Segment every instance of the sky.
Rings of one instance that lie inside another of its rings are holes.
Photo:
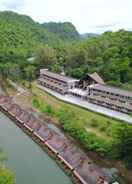
[[[0,0],[0,11],[7,10],[9,10],[17,12],[17,13],[29,15],[31,17],[36,21],[41,23],[53,21],[54,22],[66,22],[64,21],[72,22],[80,33],[101,33],[103,32],[113,30],[111,31],[116,31],[120,29],[132,30],[132,0]]]

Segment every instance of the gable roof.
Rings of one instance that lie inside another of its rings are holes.
[[[55,79],[66,82],[71,82],[80,81],[77,79],[69,77],[59,74],[49,71],[45,69],[41,69],[40,72],[40,73],[48,76]]]
[[[126,96],[132,98],[132,91],[130,91],[126,90],[111,86],[107,85],[95,84],[97,85],[91,85],[90,87],[95,89],[107,92],[117,94],[122,96]]]
[[[91,79],[100,84],[105,84],[104,80],[95,72],[92,74],[87,74]]]

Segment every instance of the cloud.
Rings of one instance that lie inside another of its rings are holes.
[[[6,9],[9,10],[16,10],[21,8],[25,6],[26,0],[1,0],[0,4]]]
[[[100,25],[96,25],[91,27],[91,30],[92,28],[95,32],[99,33],[102,33],[106,31],[113,31],[117,29],[117,30],[120,29],[120,23],[115,23],[111,24],[106,24],[102,25],[104,24]]]
[[[95,28],[101,28],[102,29],[109,28],[113,27],[117,25],[117,23],[113,23],[113,24],[99,25],[96,25]]]
[[[0,10],[13,10],[17,12],[17,13],[24,14],[31,16],[34,20],[42,23],[51,21],[60,22],[66,21],[71,22],[77,27],[77,29],[80,33],[89,32],[97,33],[101,33],[108,30],[113,30],[113,31],[124,28],[125,29],[131,29],[132,27],[132,20],[131,22],[132,12],[131,8],[132,6],[132,0],[0,0]]]

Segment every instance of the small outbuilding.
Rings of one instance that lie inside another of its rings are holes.
[[[82,85],[83,89],[87,89],[87,85],[88,86],[92,84],[99,84],[104,85],[105,84],[104,80],[100,77],[98,73],[95,72],[91,74],[86,74],[86,75],[82,81]]]

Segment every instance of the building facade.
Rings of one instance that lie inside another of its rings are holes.
[[[120,89],[121,88],[116,88],[111,86],[98,84],[94,84],[87,87],[88,92],[88,96],[87,97],[88,101],[105,107],[122,112],[130,114],[131,112],[132,114],[132,92]]]
[[[40,72],[40,76],[38,80],[38,83],[43,86],[47,88],[49,88],[55,91],[64,95],[67,94],[80,98],[83,100],[111,109],[121,112],[129,114],[132,114],[132,92],[130,91],[123,90],[119,88],[111,87],[113,86],[106,85],[102,78],[96,73],[91,74],[87,74],[84,80],[82,81],[69,77],[59,74],[51,72],[46,69],[41,69]]]
[[[67,94],[70,89],[75,88],[78,84],[79,80],[69,77],[59,74],[51,72],[46,69],[41,69],[40,72],[40,76],[38,80],[38,83],[43,86],[51,89],[62,94]]]

